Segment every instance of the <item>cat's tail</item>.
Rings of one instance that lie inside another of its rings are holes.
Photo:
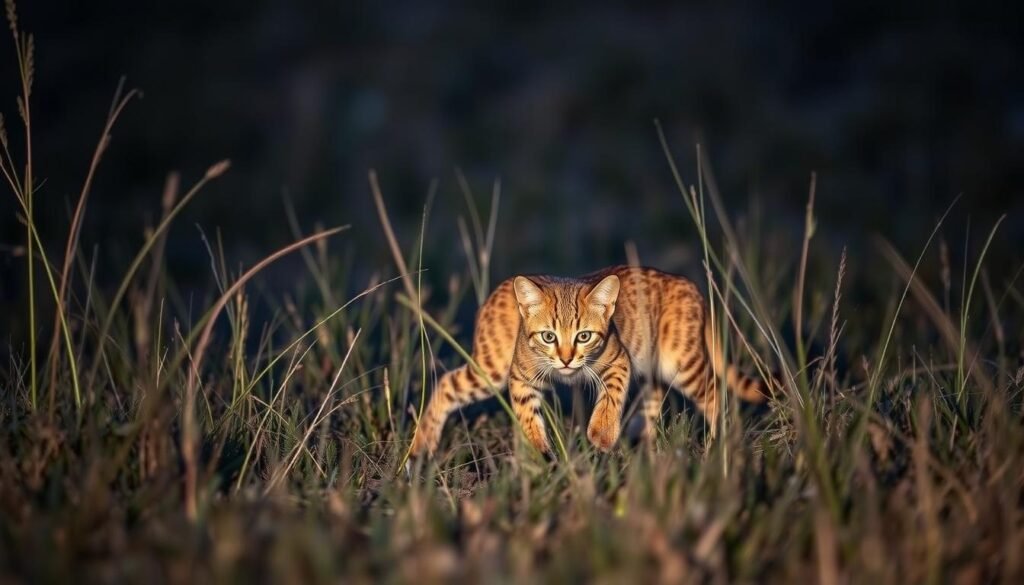
[[[720,379],[724,374],[726,385],[742,400],[754,403],[763,403],[769,398],[768,390],[761,379],[746,375],[733,364],[726,362],[720,341],[719,336],[715,335],[710,325],[710,321],[706,321],[705,334],[708,356],[714,371],[715,376]]]

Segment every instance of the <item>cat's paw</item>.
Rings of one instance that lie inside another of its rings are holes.
[[[618,421],[613,418],[609,421],[609,417],[594,416],[589,424],[587,434],[588,440],[601,451],[608,452],[613,448],[619,437],[620,433],[620,425]]]
[[[529,426],[524,429],[525,435],[529,443],[537,452],[543,456],[547,456],[552,453],[550,443],[544,430],[543,427]]]
[[[439,440],[431,438],[431,434],[428,429],[417,429],[413,439],[409,454],[411,459],[428,459],[432,458],[437,447]]]

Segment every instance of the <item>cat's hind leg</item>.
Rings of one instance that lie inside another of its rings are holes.
[[[638,382],[639,393],[635,403],[627,410],[630,414],[622,432],[632,441],[644,441],[649,442],[655,439],[662,422],[662,412],[667,393],[665,384],[658,380],[645,375],[639,377]]]
[[[696,405],[703,415],[711,437],[715,436],[718,419],[719,400],[717,379],[712,370],[705,344],[703,308],[696,302],[692,302],[685,313],[682,309],[669,316],[663,316],[662,336],[659,340],[659,368],[662,380],[679,391]]]
[[[717,428],[719,403],[717,378],[711,373],[709,365],[703,355],[696,358],[699,363],[691,368],[682,370],[670,378],[670,385],[679,391],[696,405],[702,414],[711,437],[715,436]],[[681,364],[681,368],[686,366]]]
[[[660,380],[652,379],[644,379],[641,388],[641,406],[643,421],[643,429],[640,437],[647,441],[653,441],[657,436],[658,429],[661,425],[663,405],[666,397],[665,386]]]

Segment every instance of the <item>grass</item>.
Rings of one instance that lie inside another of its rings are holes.
[[[1018,582],[1024,571],[1024,371],[1020,358],[1023,298],[1014,273],[999,274],[984,261],[998,243],[996,222],[976,256],[967,253],[959,284],[946,259],[942,291],[933,291],[919,272],[932,263],[940,226],[922,241],[913,267],[884,239],[877,250],[856,250],[856,265],[814,241],[827,228],[815,219],[813,178],[801,237],[755,239],[746,235],[778,231],[771,221],[741,229],[727,210],[706,160],[698,156],[695,185],[686,182],[661,128],[657,128],[680,198],[669,203],[688,208],[703,264],[690,274],[707,289],[716,328],[729,352],[746,370],[780,378],[770,407],[753,413],[727,400],[719,438],[708,441],[701,418],[677,398],[667,402],[663,428],[652,445],[623,443],[611,455],[596,454],[584,437],[589,397],[551,401],[547,418],[560,455],[549,463],[531,451],[504,409],[453,417],[436,461],[404,469],[417,414],[441,371],[468,361],[466,324],[456,317],[459,306],[479,304],[493,283],[494,232],[507,228],[499,218],[500,184],[495,183],[486,223],[466,180],[458,177],[469,217],[457,219],[466,265],[446,299],[423,280],[431,219],[429,196],[418,234],[394,232],[378,177],[369,178],[394,267],[380,266],[370,282],[358,282],[326,243],[339,229],[306,234],[290,215],[294,238],[248,269],[232,272],[221,245],[208,245],[216,292],[189,305],[180,299],[163,259],[168,227],[193,199],[209,192],[229,165],[217,162],[181,197],[176,176],[167,181],[160,217],[113,291],[95,285],[95,272],[115,269],[80,250],[78,232],[91,182],[118,116],[134,94],[117,92],[56,264],[35,224],[30,116],[31,40],[20,31],[8,2],[21,73],[25,152],[14,154],[4,134],[2,170],[24,219],[30,334],[0,372],[0,572],[16,581],[271,580],[288,582],[493,580],[721,582]],[[265,266],[291,253],[301,254],[308,278],[280,299],[251,293]],[[852,308],[842,300],[853,282],[872,306]],[[34,338],[41,323],[52,317],[50,337]],[[34,287],[40,268],[50,290]]]

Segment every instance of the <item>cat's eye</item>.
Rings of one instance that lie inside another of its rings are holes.
[[[543,331],[541,334],[541,338],[544,343],[551,344],[555,343],[557,339],[556,334],[552,331]]]
[[[577,343],[586,343],[590,341],[592,337],[592,331],[582,331],[577,334],[576,339]]]

